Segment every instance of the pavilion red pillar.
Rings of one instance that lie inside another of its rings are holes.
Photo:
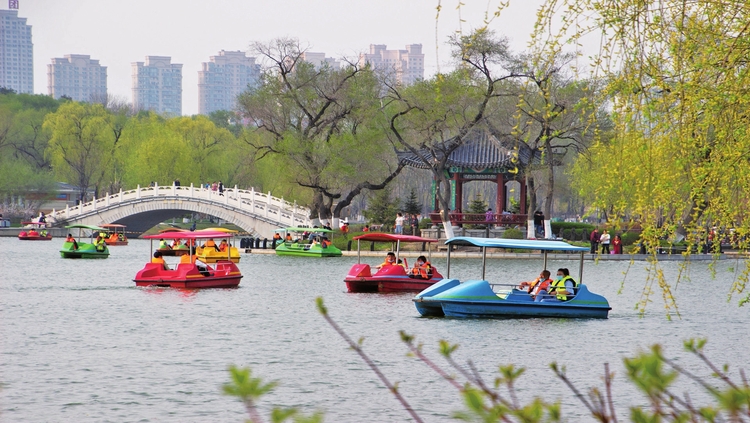
[[[455,210],[459,210],[463,213],[464,211],[462,207],[463,193],[462,187],[463,183],[463,180],[460,173],[455,173],[453,179],[455,180],[456,188],[454,201],[455,203]]]
[[[496,203],[495,214],[499,215],[505,210],[506,198],[506,193],[505,184],[506,182],[504,174],[497,174],[497,196]]]
[[[526,179],[524,178],[520,181],[520,214],[528,214],[527,211],[527,192]]]

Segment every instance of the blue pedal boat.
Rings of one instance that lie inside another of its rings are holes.
[[[580,283],[582,279],[584,253],[590,250],[585,247],[577,247],[562,241],[546,240],[526,240],[455,237],[444,242],[448,247],[446,278],[417,294],[412,300],[421,316],[443,316],[461,318],[521,318],[544,317],[583,318],[607,318],[610,307],[608,301],[603,296],[590,292],[586,286]],[[547,256],[550,251],[580,252],[579,282],[574,295],[569,295],[567,301],[559,301],[552,294],[538,302],[526,291],[515,288],[518,284],[491,284],[485,279],[487,248],[506,248],[532,250],[542,250],[545,270],[547,265]],[[450,253],[453,246],[476,246],[482,248],[482,279],[462,282],[450,278]]]

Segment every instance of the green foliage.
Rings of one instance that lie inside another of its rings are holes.
[[[367,209],[363,211],[363,214],[370,224],[391,224],[394,222],[398,209],[399,200],[392,200],[388,188],[375,193],[368,203]]]
[[[623,245],[631,245],[636,244],[640,237],[640,234],[631,232],[626,232],[620,235],[623,243]]]
[[[523,231],[519,229],[515,228],[507,228],[503,233],[502,237],[506,239],[524,239],[525,235]]]

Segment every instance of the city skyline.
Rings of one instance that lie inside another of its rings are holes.
[[[243,2],[228,0],[221,0],[184,7],[185,2],[174,0],[117,2],[113,0],[62,0],[54,2],[39,0],[20,0],[19,17],[24,17],[32,28],[34,51],[34,93],[46,94],[47,65],[55,58],[78,54],[92,56],[108,69],[108,93],[131,102],[131,64],[148,56],[170,56],[173,63],[183,64],[183,115],[198,114],[198,74],[203,63],[220,51],[247,51],[253,41],[266,42],[279,37],[299,38],[301,44],[311,51],[324,52],[327,57],[356,59],[362,53],[367,53],[371,44],[385,44],[391,49],[402,49],[409,44],[423,44],[425,78],[429,78],[439,70],[444,72],[453,68],[450,58],[450,48],[444,43],[461,25],[464,33],[481,24],[488,4],[463,6],[461,12],[464,22],[460,24],[455,5],[443,4],[440,19],[435,19],[437,2],[407,3],[389,0],[376,4],[335,0],[328,2],[325,7],[296,0],[288,0],[270,4],[258,1]],[[539,1],[513,3],[489,27],[510,38],[512,49],[519,51],[524,49],[532,29]],[[6,10],[8,5],[3,2],[0,7]],[[436,54],[436,37],[440,43]]]

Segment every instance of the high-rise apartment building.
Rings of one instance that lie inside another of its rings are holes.
[[[312,64],[317,69],[318,69],[326,65],[335,70],[340,70],[340,61],[334,58],[329,57],[325,57],[325,53],[317,52],[302,52],[301,59],[307,62]]]
[[[66,96],[76,101],[85,102],[106,102],[107,90],[107,68],[99,64],[99,60],[92,60],[89,55],[65,55],[64,58],[53,58],[51,64],[47,65],[48,93],[55,99]]]
[[[199,80],[198,84],[199,98],[199,114],[207,114],[220,110],[235,110],[237,105],[236,98],[250,87],[257,86],[260,76],[260,65],[255,63],[255,58],[247,56],[245,52],[239,51],[227,51],[221,50],[218,56],[210,56],[210,62],[202,62],[202,70],[198,72]]]
[[[418,81],[424,79],[424,55],[422,52],[422,44],[417,44],[407,45],[405,50],[387,50],[387,45],[377,45],[371,44],[369,53],[361,54],[359,60],[359,64],[362,65],[369,63],[376,69],[390,73],[400,85],[408,85]]]
[[[145,62],[138,62],[132,63],[132,93],[133,107],[135,111],[148,110],[163,114],[182,115],[182,64],[171,64],[171,57],[161,56],[147,56]]]
[[[26,24],[26,18],[18,18],[18,10],[0,10],[0,87],[12,89],[19,93],[33,93],[33,50],[31,26]]]

